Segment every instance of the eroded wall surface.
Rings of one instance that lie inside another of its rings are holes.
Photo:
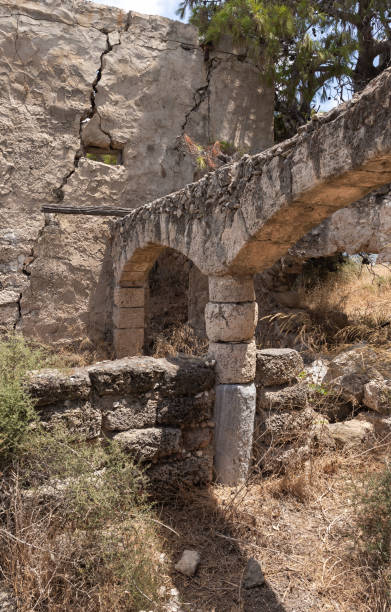
[[[67,427],[80,441],[112,439],[116,441],[137,460],[148,464],[149,477],[166,487],[170,483],[200,484],[211,480],[213,461],[213,411],[215,374],[212,364],[196,358],[156,359],[149,357],[100,362],[89,367],[75,369],[65,373],[55,369],[30,372],[27,377],[26,385],[35,402],[40,420],[47,429],[60,425]]]
[[[345,252],[352,255],[362,252],[378,254],[378,262],[391,262],[391,192],[389,184],[385,188],[378,190],[348,207],[335,212],[332,216],[324,221],[305,236],[289,251],[289,255],[300,260],[305,260],[309,258],[323,257]]]
[[[195,171],[194,161],[179,142],[185,132],[201,145],[223,139],[250,153],[262,150],[273,144],[273,91],[262,83],[259,71],[247,60],[224,47],[206,56],[199,45],[196,30],[191,26],[163,18],[130,13],[80,0],[19,0],[12,2],[0,2],[0,134],[0,320],[2,328],[15,328],[48,344],[86,348],[103,346],[110,339],[112,314],[110,238],[111,218],[50,215],[40,213],[41,205],[60,203],[65,206],[104,206],[134,208],[193,182]],[[86,158],[87,147],[121,152],[122,165],[108,165]]]

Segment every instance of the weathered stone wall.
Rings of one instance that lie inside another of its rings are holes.
[[[164,483],[168,481],[178,481],[198,484],[209,481],[212,476],[213,454],[212,446],[213,442],[214,368],[210,363],[195,358],[159,359],[143,357],[101,362],[89,367],[76,369],[67,373],[56,370],[44,370],[30,373],[27,380],[27,389],[35,400],[41,421],[49,427],[59,422],[64,424],[81,439],[88,440],[108,437],[118,441],[132,456],[150,466],[148,472],[151,479]]]
[[[40,212],[41,205],[60,202],[68,206],[106,206],[134,208],[182,187],[194,179],[195,168],[192,158],[185,153],[178,140],[185,132],[202,145],[221,138],[248,152],[261,151],[273,143],[273,91],[262,83],[258,69],[226,46],[211,53],[206,60],[194,27],[162,18],[129,13],[79,0],[0,1],[0,131],[2,143],[0,161],[0,320],[2,327],[12,328],[51,344],[88,347],[108,339],[112,324],[110,237],[110,219],[45,215]],[[122,164],[111,166],[86,158],[86,146],[122,152]]]
[[[362,252],[379,254],[378,262],[391,262],[391,196],[390,185],[382,189],[378,190],[348,207],[336,212],[307,234],[288,251],[289,256],[298,260],[305,260],[309,258],[323,257],[345,252],[349,254],[356,254]]]

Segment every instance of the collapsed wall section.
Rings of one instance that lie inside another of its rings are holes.
[[[39,211],[42,205],[59,203],[68,206],[101,206],[134,208],[182,187],[193,180],[196,172],[193,159],[179,144],[184,132],[201,145],[219,139],[231,142],[237,149],[252,152],[263,150],[273,142],[273,91],[263,83],[258,69],[246,59],[222,48],[205,57],[194,27],[163,18],[140,15],[76,0],[34,2],[20,0],[0,6],[0,96],[1,100],[0,131],[3,145],[0,159],[0,318],[3,329],[15,328],[48,344],[86,348],[110,341],[112,313],[110,238],[110,218],[45,216]],[[110,165],[102,163],[105,152],[121,163]]]

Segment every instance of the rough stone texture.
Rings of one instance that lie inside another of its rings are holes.
[[[257,155],[244,157],[238,162],[223,167],[181,190],[138,209],[116,223],[112,252],[116,283],[120,283],[123,271],[139,279],[146,277],[150,264],[143,269],[135,267],[142,253],[153,263],[163,246],[173,248],[192,260],[202,273],[214,276],[248,276],[264,270],[280,258],[303,235],[337,210],[345,207],[391,181],[391,126],[389,120],[391,104],[391,68],[370,83],[363,92],[331,112],[316,118],[308,124],[293,138]]]
[[[363,401],[364,405],[371,409],[384,415],[389,415],[391,412],[391,380],[373,380],[364,385],[364,390]]]
[[[43,406],[39,412],[40,419],[45,426],[49,429],[57,425],[65,426],[72,434],[76,438],[82,440],[90,440],[100,436],[102,427],[102,412],[90,401],[63,400],[60,404],[48,405]]]
[[[302,260],[309,258],[331,256],[335,254],[344,252],[354,254],[362,252],[378,253],[378,263],[391,261],[391,192],[388,185],[385,188],[378,190],[348,207],[336,212],[297,242],[289,251],[289,255]]]
[[[384,416],[374,412],[360,412],[355,419],[368,422],[373,426],[374,430],[376,436],[389,438],[391,431],[391,416]]]
[[[168,455],[179,454],[181,447],[181,429],[167,428],[151,428],[123,431],[113,436],[113,439],[117,441],[123,449],[129,452],[139,461],[153,461]]]
[[[3,290],[14,292],[12,305],[0,306],[0,320],[48,343],[79,346],[82,341],[109,342],[112,319],[110,310],[112,301],[110,243],[110,219],[42,215],[40,205],[61,203],[68,206],[116,206],[134,208],[192,182],[196,171],[194,163],[177,141],[185,132],[203,145],[215,138],[226,140],[250,152],[262,151],[273,142],[273,90],[263,85],[257,68],[230,49],[215,50],[206,61],[195,27],[155,16],[145,16],[79,0],[14,0],[0,6],[0,96],[1,100],[0,129],[2,143],[0,177],[0,280]],[[85,158],[85,145],[122,150],[123,165],[111,166]]]
[[[293,381],[304,368],[304,364],[301,355],[296,351],[292,349],[263,349],[257,351],[257,362],[256,383],[261,386],[267,387],[277,385],[282,385]]]
[[[250,558],[247,564],[243,579],[243,586],[247,589],[261,586],[265,583],[265,579],[262,571],[260,563],[254,558]]]
[[[60,401],[87,399],[91,390],[91,383],[87,370],[81,369],[74,369],[71,374],[66,374],[54,369],[46,369],[30,372],[26,380],[26,387],[29,394],[36,402],[36,406],[43,406],[49,404],[54,404]]]
[[[211,302],[221,302],[225,303],[234,302],[253,302],[255,299],[254,287],[252,278],[240,277],[232,277],[228,276],[222,277],[215,277],[211,276],[209,279],[209,296]]]
[[[327,428],[331,436],[339,447],[350,447],[359,446],[373,436],[375,429],[374,425],[368,421],[357,418],[346,421],[337,423],[328,424]]]
[[[209,302],[206,306],[205,311],[206,333],[210,341],[215,342],[236,342],[249,340],[253,338],[258,316],[258,306],[256,302],[238,303],[217,303]]]
[[[80,440],[103,439],[109,437],[116,440],[137,460],[153,463],[150,478],[165,487],[169,481],[202,484],[210,481],[212,475],[213,457],[212,452],[214,423],[213,416],[215,376],[213,366],[201,359],[183,357],[169,360],[145,357],[102,362],[89,367],[76,369],[66,373],[56,370],[46,370],[28,373],[25,382],[26,388],[36,400],[40,418],[44,426],[49,429],[58,424],[64,424]]]
[[[263,472],[279,475],[286,473],[291,474],[302,470],[305,463],[311,457],[311,448],[308,444],[298,445],[295,440],[292,444],[287,444],[280,446],[271,446],[267,444],[260,444],[255,447],[255,455],[257,458],[257,465],[261,468]]]
[[[110,431],[124,431],[135,428],[152,427],[156,422],[157,401],[153,399],[141,398],[129,395],[124,397],[118,396],[105,396],[98,402],[103,414],[103,429]]]
[[[162,491],[167,494],[167,489],[171,484],[176,490],[178,485],[190,484],[202,485],[211,481],[213,474],[213,456],[206,454],[201,456],[192,456],[180,461],[175,461],[164,463],[160,463],[153,466],[148,470],[148,475],[154,484],[154,493],[157,487],[161,487]]]
[[[259,410],[269,411],[272,410],[291,410],[304,408],[307,404],[311,392],[306,383],[299,383],[291,386],[264,388],[262,387],[258,388],[257,401],[257,406]]]
[[[114,305],[123,308],[130,308],[143,307],[145,299],[145,291],[143,287],[136,287],[134,288],[118,288],[114,290]]]
[[[255,379],[256,365],[256,348],[255,341],[247,343],[219,343],[211,342],[209,346],[209,357],[213,358],[216,362],[216,375],[219,383],[224,384],[236,383],[238,384],[251,382]]]
[[[248,471],[252,445],[256,404],[256,389],[254,384],[244,385],[220,385],[216,386],[215,423],[215,470],[217,480],[227,485],[237,485],[246,479]]]
[[[361,403],[364,396],[364,386],[371,380],[380,380],[391,377],[391,363],[389,352],[381,349],[376,350],[372,348],[363,345],[341,353],[328,363],[327,371],[323,379],[323,384],[332,390],[335,394],[339,394],[342,398],[354,404]]]
[[[183,444],[186,450],[191,451],[205,448],[209,447],[212,441],[213,435],[213,430],[209,428],[196,428],[192,429],[188,429],[183,432]]]
[[[194,576],[197,570],[200,563],[201,557],[198,551],[192,550],[184,550],[180,559],[175,565],[175,569],[179,572],[189,577]]]
[[[142,394],[158,388],[163,396],[178,397],[185,395],[197,395],[204,391],[209,391],[213,385],[214,379],[214,370],[212,365],[199,358],[189,357],[183,357],[164,359],[157,359],[150,357],[141,357],[139,358],[126,358],[119,360],[102,362],[87,368],[93,385],[99,395],[108,395],[122,393]]]
[[[267,412],[257,410],[257,419],[259,426],[259,433],[262,438],[262,443],[273,443],[279,445],[285,444],[288,442],[302,438],[307,436],[311,426],[319,420],[319,415],[309,406],[301,410],[296,411],[282,410]]]

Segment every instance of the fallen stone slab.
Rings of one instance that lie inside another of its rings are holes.
[[[359,446],[369,439],[374,434],[375,428],[373,424],[367,421],[357,418],[346,421],[324,425],[325,426],[338,447],[350,447]]]
[[[364,405],[378,413],[385,415],[389,415],[391,412],[391,380],[372,380],[364,385],[364,394],[363,401]]]

